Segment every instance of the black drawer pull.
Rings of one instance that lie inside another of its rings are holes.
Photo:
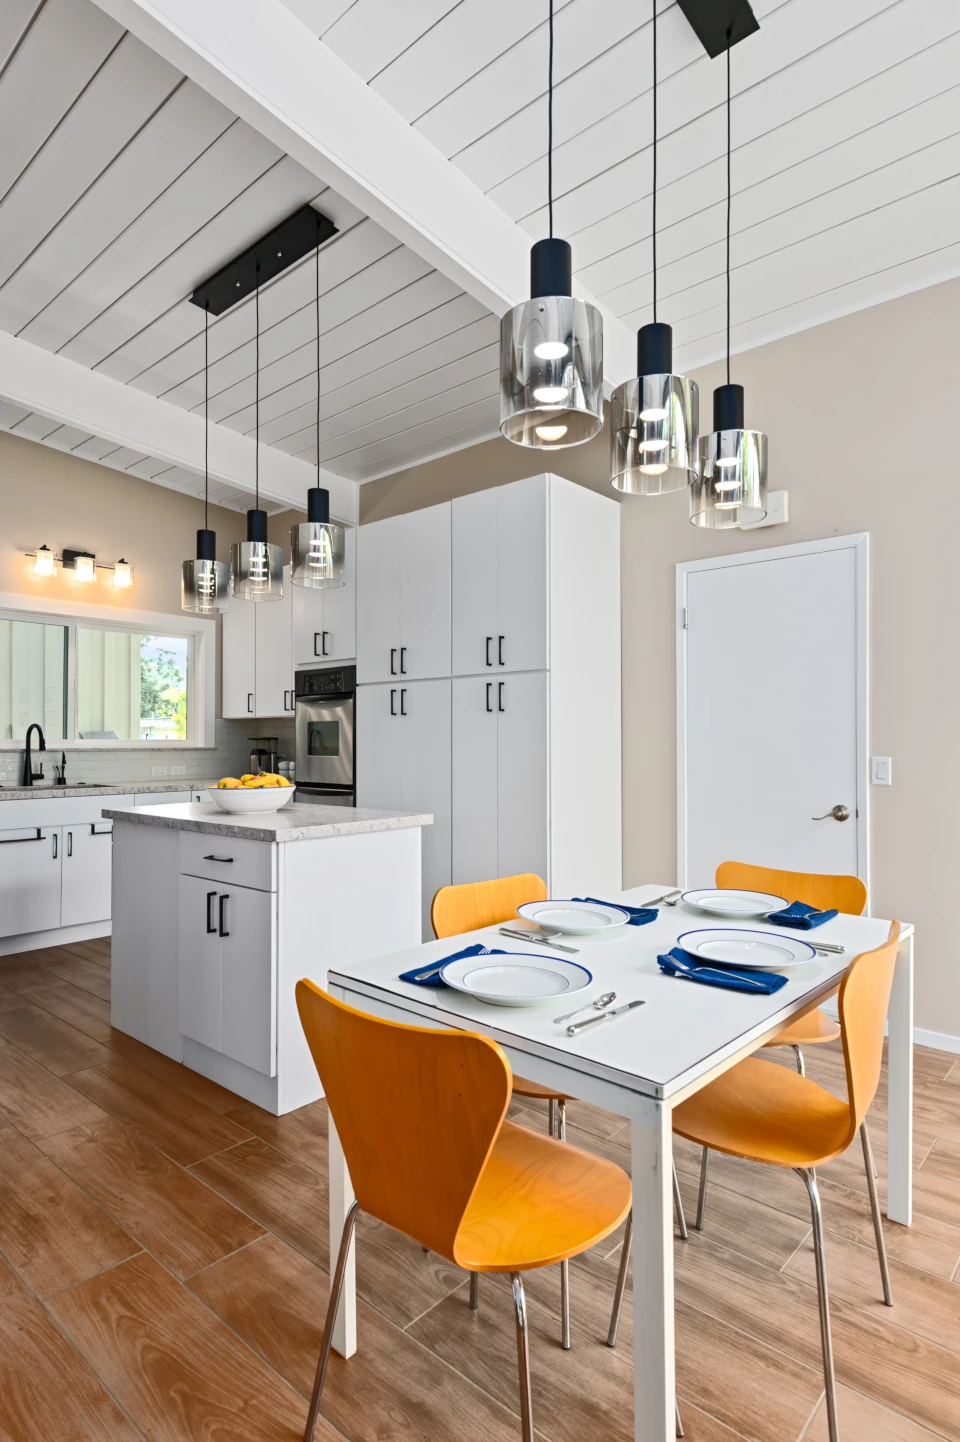
[[[489,714],[493,711],[492,700],[492,682],[486,682],[486,710]]]
[[[108,823],[103,829],[98,829],[96,823],[90,823],[91,835],[111,835],[113,827],[112,823]]]
[[[400,646],[400,674],[404,675],[406,674],[405,663],[405,652],[407,648],[404,646]]]
[[[498,712],[505,712],[505,707],[503,703],[505,682],[498,682]]]
[[[489,667],[493,665],[491,658],[490,650],[493,639],[492,635],[485,638],[485,664]]]
[[[407,714],[405,707],[405,697],[407,688],[401,688],[400,695],[400,716],[406,716]]]
[[[390,675],[397,675],[395,664],[396,652],[397,648],[390,648]]]
[[[0,844],[23,844],[28,842],[32,843],[43,839],[41,829],[37,827],[35,836],[20,838],[4,838],[0,839]]]
[[[68,858],[72,857],[73,851],[73,838],[72,831],[68,831],[67,836],[67,846],[66,855]]]
[[[230,932],[225,929],[226,911],[226,904],[229,898],[229,894],[221,894],[219,900],[219,928],[218,933],[221,938],[225,938],[230,936]]]
[[[214,854],[203,856],[204,861],[212,861],[225,864],[232,864],[235,858],[218,856]]]
[[[212,916],[212,903],[217,895],[217,891],[211,891],[206,894],[206,906],[207,910],[206,919],[206,930],[208,934],[216,934],[217,928]]]
[[[498,637],[498,664],[501,666],[505,665],[503,651],[505,636],[500,634]]]
[[[391,688],[390,695],[390,712],[391,716],[396,716],[397,714],[395,707],[396,695],[396,688]]]

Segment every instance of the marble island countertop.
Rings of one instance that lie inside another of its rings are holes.
[[[29,786],[0,786],[0,801],[13,800],[42,800],[69,797],[124,795],[151,793],[198,791],[217,784],[217,780],[199,779],[178,776],[173,778],[130,781],[125,782],[55,785],[44,782]]]
[[[212,803],[203,802],[131,808],[103,809],[103,817],[114,820],[267,842],[285,842],[422,827],[433,823],[433,815],[366,808],[354,808],[293,802],[274,812],[232,815],[217,810]]]

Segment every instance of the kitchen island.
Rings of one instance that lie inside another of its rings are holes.
[[[276,812],[231,816],[206,802],[104,809],[103,816],[113,822],[113,950],[112,1025],[278,1116],[306,1104],[323,1094],[295,1009],[295,984],[303,976],[325,986],[328,967],[419,944],[421,931],[421,828],[432,823],[431,815],[293,803]]]

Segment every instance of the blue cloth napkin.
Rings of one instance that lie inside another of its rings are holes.
[[[629,914],[628,925],[639,926],[654,920],[658,914],[657,910],[653,908],[640,908],[628,906],[621,902],[612,903],[591,897],[576,897],[571,900],[603,906],[612,906]]]
[[[657,958],[661,971],[672,976],[685,976],[692,980],[719,987],[757,994],[773,994],[786,984],[787,978],[780,974],[759,970],[745,971],[726,966],[708,966],[678,946]]]
[[[838,915],[838,909],[821,910],[796,900],[784,909],[768,914],[766,919],[776,925],[803,930],[810,930],[825,923]]]
[[[412,984],[433,987],[443,987],[447,984],[440,977],[440,969],[449,962],[465,958],[484,955],[510,955],[505,950],[491,949],[480,943],[474,943],[453,954],[434,961],[426,961],[406,972],[400,975],[399,979]],[[428,973],[426,977],[422,977],[424,973]]]

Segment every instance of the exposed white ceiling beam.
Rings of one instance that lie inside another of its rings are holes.
[[[112,0],[95,0],[102,9],[321,180],[332,187],[497,315],[529,296],[529,236],[332,52],[279,0]],[[635,335],[603,306],[606,392],[636,372]],[[580,298],[598,303],[575,282]]]
[[[204,475],[204,418],[11,335],[0,331],[0,394],[16,405],[137,452]],[[358,515],[357,484],[316,468],[269,446],[260,445],[260,490],[265,497],[305,510],[307,488],[320,483],[330,490],[331,513],[342,522],[355,523]],[[209,469],[211,478],[253,493],[255,443],[250,437],[213,422],[209,428]]]

